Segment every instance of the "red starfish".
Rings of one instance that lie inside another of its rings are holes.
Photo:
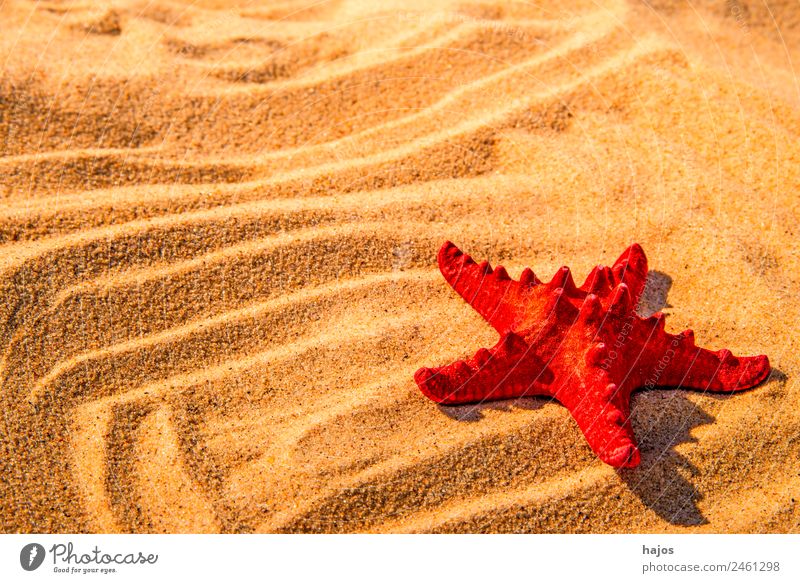
[[[553,397],[567,407],[594,451],[603,461],[615,467],[636,467],[640,460],[630,421],[630,396],[635,388],[661,386],[680,387],[716,392],[732,392],[753,387],[765,379],[771,369],[767,356],[735,357],[726,349],[715,352],[696,347],[691,329],[675,336],[664,331],[664,315],[660,313],[641,319],[634,310],[644,289],[648,269],[645,255],[640,245],[632,244],[611,267],[596,266],[580,288],[575,285],[568,267],[562,267],[549,283],[540,282],[530,269],[523,270],[519,282],[511,279],[502,265],[493,270],[486,261],[478,265],[448,240],[438,253],[439,268],[447,282],[502,335],[498,343],[491,349],[480,348],[471,359],[436,368],[420,368],[414,377],[422,392],[436,402],[447,405],[538,395]]]

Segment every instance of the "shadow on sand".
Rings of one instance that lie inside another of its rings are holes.
[[[632,409],[632,422],[642,457],[640,465],[635,468],[617,470],[618,475],[641,501],[663,519],[674,525],[695,526],[708,523],[696,504],[703,497],[689,480],[698,470],[674,449],[678,444],[697,441],[690,434],[698,426],[714,422],[715,418],[685,397],[689,391],[677,389],[654,389],[635,393]],[[775,382],[785,382],[787,375],[774,367],[768,378],[754,389]],[[736,394],[704,393],[708,397],[720,400],[736,398]]]

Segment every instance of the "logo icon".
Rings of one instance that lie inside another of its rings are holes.
[[[23,569],[27,571],[33,571],[40,567],[45,558],[45,550],[43,546],[37,543],[30,543],[23,547],[20,553],[20,563]]]

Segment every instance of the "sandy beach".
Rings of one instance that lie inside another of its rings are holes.
[[[599,532],[799,532],[800,520],[800,11],[796,3],[751,0],[526,2],[301,0],[249,1],[191,0],[50,1],[0,0],[0,531],[5,532]],[[417,368],[448,363],[495,343],[498,335],[443,281],[435,254],[445,239],[516,276],[528,265],[545,281],[566,264],[581,282],[597,263],[610,264],[634,240],[644,246],[651,270],[640,313],[665,312],[670,333],[693,328],[699,346],[771,358],[772,375],[756,389],[728,396],[672,389],[637,392],[631,414],[643,461],[638,468],[616,470],[597,459],[565,407],[541,397],[446,408],[427,400],[412,379]]]

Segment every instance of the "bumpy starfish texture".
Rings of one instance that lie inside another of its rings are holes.
[[[635,467],[641,462],[630,420],[631,393],[637,388],[676,387],[715,392],[732,392],[751,388],[765,379],[771,370],[767,356],[734,357],[728,349],[713,351],[697,347],[691,329],[676,335],[665,332],[663,313],[644,318],[637,315],[635,309],[644,288],[648,271],[647,260],[641,246],[633,243],[611,267],[596,266],[581,287],[576,286],[568,267],[562,267],[548,284],[539,280],[530,269],[523,270],[519,282],[511,279],[502,265],[493,270],[487,262],[477,264],[450,242],[446,242],[438,253],[439,269],[448,283],[500,334],[500,341],[491,349],[481,348],[472,358],[436,368],[422,368],[414,375],[421,392],[439,404],[452,405],[536,395],[550,396],[567,407],[599,459],[615,467]]]

